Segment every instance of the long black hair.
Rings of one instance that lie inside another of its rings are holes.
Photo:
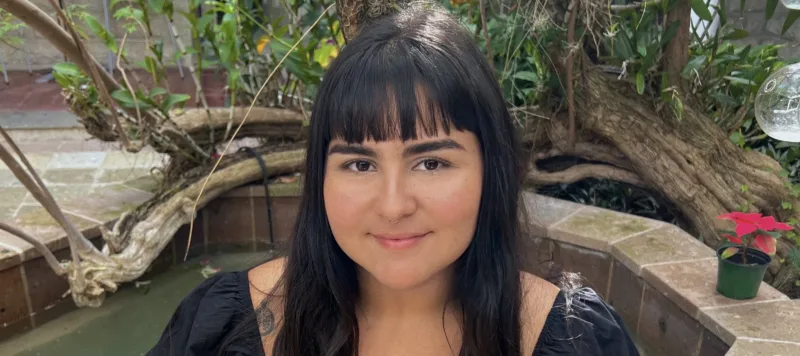
[[[515,128],[492,70],[468,32],[459,22],[443,11],[429,5],[411,5],[395,14],[376,20],[363,28],[334,61],[322,81],[311,117],[303,194],[284,273],[276,290],[280,290],[282,311],[273,352],[274,356],[304,356],[308,355],[347,356],[357,355],[358,335],[356,312],[359,290],[355,263],[340,249],[331,232],[323,199],[323,188],[328,145],[334,137],[356,143],[364,140],[413,139],[419,130],[434,135],[438,127],[446,131],[454,129],[473,132],[479,140],[483,162],[483,185],[476,229],[470,245],[456,263],[452,295],[463,314],[461,355],[500,356],[519,355],[521,348],[520,314],[521,292],[519,265],[516,253],[519,234],[519,197],[523,173]],[[263,306],[256,312],[261,315],[270,312]]]

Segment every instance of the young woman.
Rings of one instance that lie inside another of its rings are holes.
[[[324,77],[312,114],[303,197],[288,257],[271,261],[244,272],[220,273],[201,284],[180,305],[150,355],[225,355],[326,356],[461,355],[483,356],[538,355],[639,355],[618,315],[590,289],[559,289],[554,284],[519,270],[517,242],[520,237],[520,190],[524,172],[519,155],[514,125],[490,67],[469,34],[455,20],[439,10],[413,7],[369,25],[346,46]]]

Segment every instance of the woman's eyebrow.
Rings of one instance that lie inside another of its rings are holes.
[[[337,154],[343,154],[358,155],[367,156],[373,158],[377,158],[377,153],[373,150],[364,146],[355,144],[348,145],[344,144],[332,144],[328,151],[328,155]]]
[[[404,152],[404,156],[412,156],[427,153],[434,151],[446,149],[452,149],[465,150],[463,146],[451,139],[442,139],[442,140],[426,142],[415,144],[405,148]]]

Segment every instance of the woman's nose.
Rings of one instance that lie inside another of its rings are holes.
[[[408,181],[408,176],[405,172],[385,172],[383,179],[384,180],[381,194],[378,199],[378,210],[380,215],[385,219],[392,223],[396,223],[405,217],[412,214],[416,209],[416,203],[413,192],[413,187]]]

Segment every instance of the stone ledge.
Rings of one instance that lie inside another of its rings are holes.
[[[729,356],[794,356],[800,354],[800,344],[774,342],[770,341],[756,340],[745,338],[739,338],[733,345],[726,355]]]
[[[658,345],[658,351],[694,355],[704,350],[709,354],[722,355],[736,342],[736,347],[730,350],[731,354],[742,355],[752,346],[750,340],[767,343],[776,350],[795,350],[793,354],[800,354],[800,300],[792,300],[763,281],[756,299],[740,301],[727,298],[715,292],[717,261],[715,252],[684,231],[671,224],[594,207],[585,206],[531,194],[525,196],[528,209],[531,237],[525,248],[536,250],[532,257],[534,263],[526,262],[526,266],[536,266],[545,260],[561,265],[565,271],[582,272],[591,284],[609,283],[595,286],[620,313],[628,326],[638,334],[645,334]],[[597,253],[611,255],[611,267],[607,269],[582,262]],[[562,262],[564,246],[573,246],[568,258]],[[684,348],[687,342],[697,347]],[[543,211],[537,207],[546,207],[550,211]],[[541,273],[542,268],[530,268]]]

